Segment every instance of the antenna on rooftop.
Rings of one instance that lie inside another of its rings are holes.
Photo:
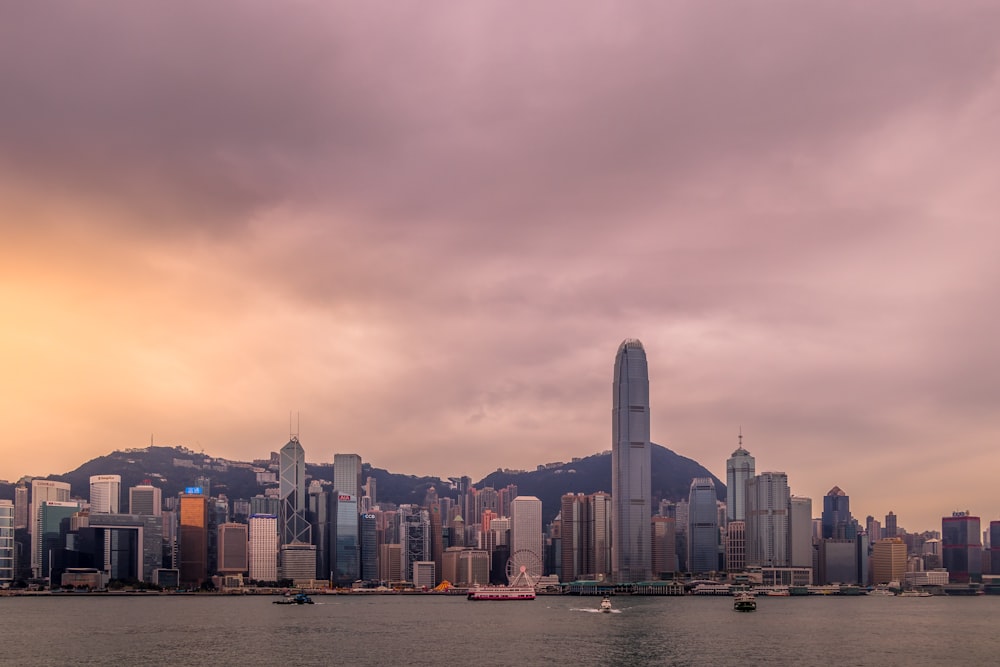
[[[743,440],[742,432],[742,428],[740,424],[739,429],[739,447],[742,448],[742,438]]]

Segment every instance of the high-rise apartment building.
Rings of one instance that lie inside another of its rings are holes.
[[[517,559],[519,552],[528,552],[535,557],[527,557],[534,569],[529,569],[528,574],[537,577],[542,576],[541,566],[544,561],[544,542],[542,530],[542,501],[535,496],[518,496],[511,501],[510,529],[511,533],[511,557]],[[523,557],[520,562],[527,564]]]
[[[740,430],[738,447],[727,461],[726,467],[727,473],[727,520],[744,521],[746,517],[745,496],[746,482],[755,476],[755,459],[748,451],[743,448],[742,442],[743,436]]]
[[[28,525],[31,536],[31,561],[32,577],[39,578],[47,575],[42,566],[42,530],[40,525],[41,515],[41,504],[48,502],[65,502],[69,501],[71,487],[68,483],[37,479],[31,481],[31,499]]]
[[[208,579],[208,498],[200,492],[200,487],[193,487],[179,497],[179,577],[181,584],[190,587],[198,587]]]
[[[278,520],[276,515],[270,514],[254,514],[248,518],[248,558],[249,578],[254,581],[271,582],[276,582],[278,578],[277,562],[278,558]]]
[[[90,512],[113,514],[120,513],[121,483],[121,475],[95,475],[90,477]]]
[[[561,504],[560,564],[562,581],[570,581],[581,579],[601,579],[610,576],[611,532],[610,522],[613,504],[610,494],[599,492],[591,495],[577,494],[567,494],[562,497]]]
[[[289,442],[279,451],[279,494],[281,505],[281,516],[280,535],[282,544],[311,544],[311,529],[307,515],[307,503],[305,479],[305,460],[304,451],[296,435],[292,436]]]
[[[131,514],[154,516],[162,516],[162,490],[147,483],[135,486],[129,488],[129,510]]]
[[[362,461],[359,454],[334,454],[334,490],[340,494],[357,497],[361,495],[362,481]]]
[[[617,582],[635,582],[649,580],[652,572],[650,527],[651,509],[651,451],[648,364],[645,351],[641,342],[635,339],[627,339],[621,343],[615,358],[613,386],[612,437],[612,496],[614,507],[612,514],[612,578]]]
[[[249,537],[247,524],[237,523],[224,523],[218,526],[218,574],[234,574],[248,572],[249,567],[248,558],[248,551]]]
[[[788,550],[789,544],[789,515],[790,497],[787,480],[787,475],[783,472],[764,472],[747,481],[746,490],[746,519],[747,565],[765,567],[787,567],[790,562]]]
[[[688,555],[689,570],[694,573],[716,572],[719,568],[719,534],[716,489],[712,477],[693,478],[690,486],[689,495]]]
[[[980,580],[982,572],[982,548],[980,534],[980,518],[967,512],[955,512],[949,517],[942,517],[942,564],[949,573],[950,581],[954,583],[966,583]]]

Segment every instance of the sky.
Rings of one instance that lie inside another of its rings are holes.
[[[240,461],[268,456],[296,429],[311,463],[350,451],[391,472],[479,478],[500,467],[525,468],[610,449],[613,356],[623,338],[640,338],[649,359],[652,439],[724,476],[741,430],[760,471],[786,471],[793,494],[812,497],[815,516],[833,485],[849,494],[855,516],[895,514],[908,531],[935,529],[955,509],[1000,519],[994,488],[1000,420],[1000,187],[1000,45],[996,2],[699,2],[303,2],[6,3],[0,11],[0,384],[4,442],[0,478],[63,473],[114,449],[173,444]]]

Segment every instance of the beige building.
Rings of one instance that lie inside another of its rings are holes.
[[[902,582],[906,573],[907,557],[907,551],[905,543],[899,538],[886,538],[878,541],[874,544],[871,561],[872,582],[877,585],[893,582]]]

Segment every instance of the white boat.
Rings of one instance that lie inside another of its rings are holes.
[[[869,592],[868,595],[873,596],[895,596],[895,592],[889,588],[881,587],[877,587]]]
[[[899,593],[899,597],[932,597],[932,594],[926,591],[906,590]]]
[[[612,610],[612,604],[608,596],[604,596],[600,604],[599,608],[601,612],[606,613],[610,613]]]
[[[536,596],[535,591],[533,587],[514,586],[476,586],[468,590],[467,600],[484,601],[501,601],[524,600],[534,600]]]
[[[738,592],[734,597],[734,610],[743,612],[756,611],[756,603],[754,595],[751,592]]]

